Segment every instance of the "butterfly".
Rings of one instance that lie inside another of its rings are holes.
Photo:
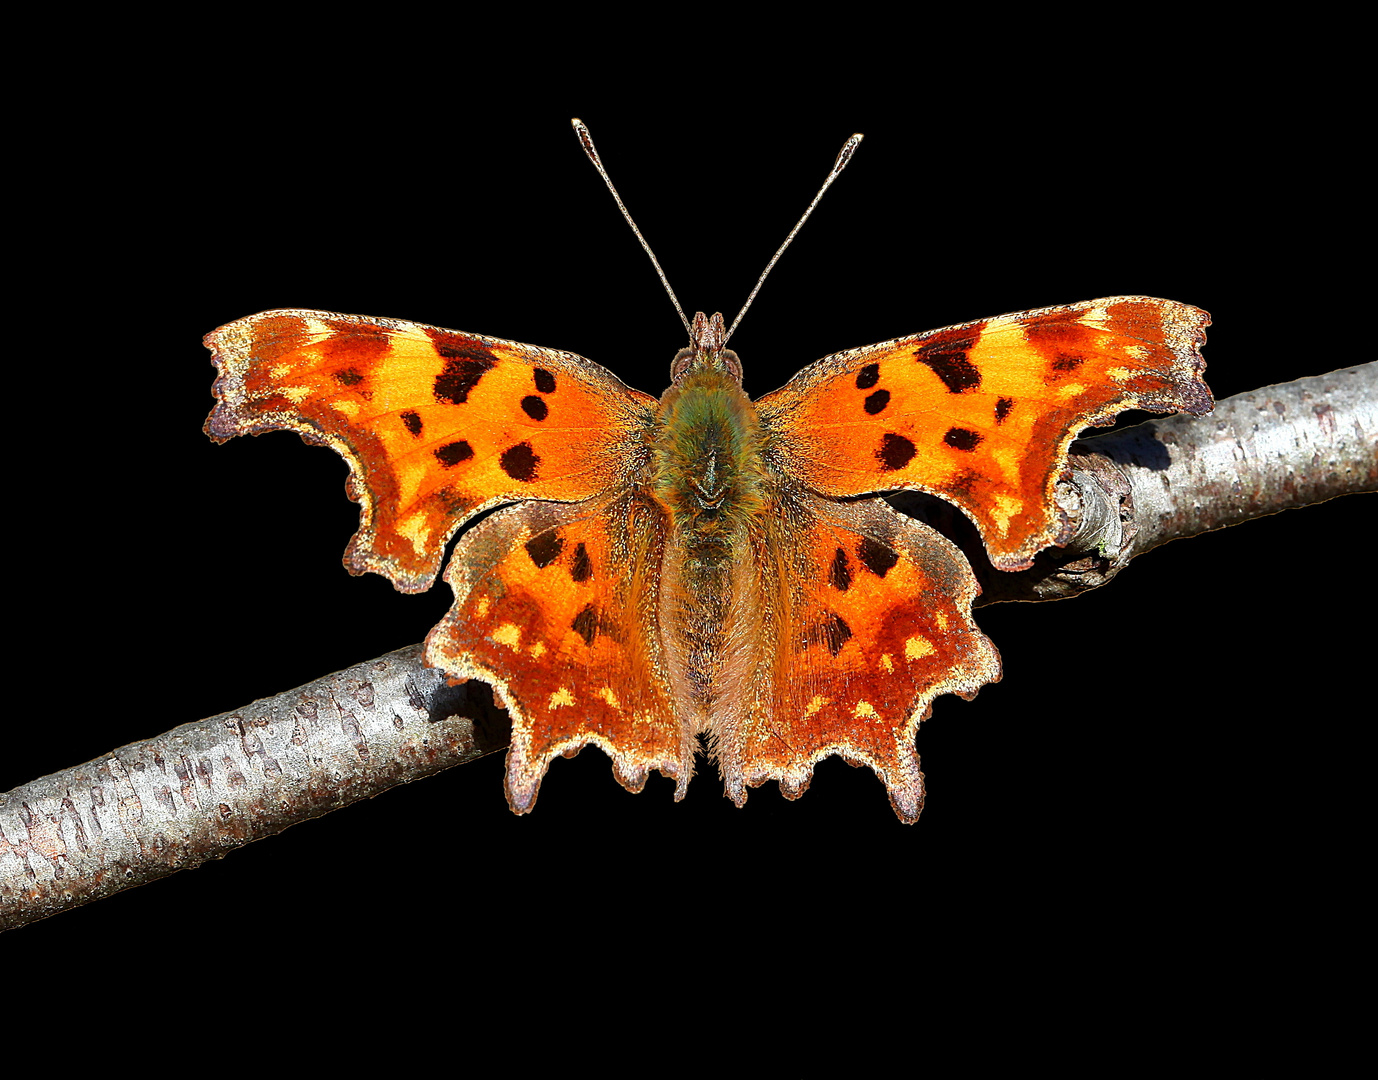
[[[513,719],[505,788],[513,812],[531,811],[550,763],[592,744],[606,752],[622,785],[639,792],[653,769],[673,779],[682,799],[704,741],[730,799],[742,806],[750,789],[774,780],[788,799],[802,795],[819,760],[834,754],[877,773],[900,820],[917,821],[924,798],[915,734],[939,694],[972,695],[1001,676],[997,650],[971,619],[978,583],[960,550],[931,527],[894,511],[879,493],[918,489],[953,503],[974,523],[997,570],[1026,569],[1040,549],[1067,540],[1067,520],[1052,498],[1072,441],[1084,426],[1109,423],[1123,409],[1210,411],[1200,352],[1209,315],[1187,304],[1141,296],[1119,296],[1004,315],[838,352],[809,365],[777,391],[749,400],[721,313],[687,320],[691,340],[671,360],[671,385],[657,400],[577,354],[401,320],[292,309],[267,311],[224,325],[204,338],[218,372],[206,433],[214,440],[287,429],[344,456],[362,521],[343,558],[351,574],[380,573],[405,593],[432,587],[448,543],[467,523],[444,573],[455,603],[427,638],[425,660],[454,679],[489,682]]]

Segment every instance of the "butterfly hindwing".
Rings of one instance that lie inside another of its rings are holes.
[[[717,754],[729,797],[741,805],[749,788],[777,779],[784,794],[794,799],[807,788],[815,763],[832,753],[872,768],[886,785],[897,814],[907,822],[917,819],[924,793],[915,750],[915,732],[937,694],[957,693],[970,698],[982,685],[1000,678],[998,653],[969,616],[977,585],[963,557],[951,543],[927,526],[900,516],[880,499],[846,503],[822,499],[788,483],[777,493],[778,505],[765,521],[761,609],[772,613],[762,629],[769,640],[742,717],[717,736]]]
[[[614,497],[573,504],[530,502],[498,511],[461,536],[445,576],[455,595],[454,606],[427,638],[427,662],[457,677],[476,677],[496,687],[512,715],[513,739],[508,759],[507,790],[512,809],[526,813],[534,804],[539,784],[553,758],[595,743],[611,756],[618,779],[631,790],[640,791],[651,768],[677,779],[677,797],[682,797],[692,770],[693,743],[669,693],[657,617],[665,538],[663,516],[656,505],[628,490]]]

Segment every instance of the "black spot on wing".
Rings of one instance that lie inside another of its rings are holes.
[[[423,424],[420,415],[414,410],[408,410],[400,413],[400,418],[409,433],[414,437],[419,437],[423,429]]]
[[[543,422],[549,414],[549,408],[540,396],[530,395],[523,398],[520,404],[524,413],[534,420]]]
[[[847,640],[852,637],[852,632],[846,622],[836,614],[832,612],[825,620],[822,627],[821,638],[823,642],[834,657],[838,655]]]
[[[916,446],[909,438],[893,433],[886,433],[881,440],[881,444],[875,454],[884,471],[894,471],[905,467],[916,454]]]
[[[972,430],[958,427],[953,427],[948,430],[943,438],[944,443],[956,449],[966,452],[974,451],[984,438],[980,433]]]
[[[544,569],[553,563],[559,556],[563,549],[564,541],[554,529],[542,533],[528,540],[524,546],[533,563],[537,568]]]
[[[444,360],[443,368],[434,381],[433,394],[437,401],[447,404],[462,404],[466,402],[468,393],[474,389],[485,374],[495,366],[496,360],[485,349],[462,349],[437,344],[437,351]]]
[[[586,605],[575,617],[571,623],[571,628],[582,637],[586,645],[591,646],[598,632],[598,618],[593,605]]]
[[[869,389],[875,386],[879,380],[879,363],[873,363],[865,366],[858,371],[855,384],[858,389]]]
[[[447,468],[452,467],[475,456],[472,447],[464,440],[458,440],[435,448],[434,455],[441,465]]]
[[[832,586],[840,591],[846,591],[851,585],[852,577],[848,557],[844,549],[837,548],[830,567],[829,582]]]
[[[592,575],[591,561],[584,543],[580,542],[576,546],[570,570],[572,580],[576,582],[583,582],[589,579]]]
[[[858,547],[857,553],[860,561],[871,573],[883,578],[899,561],[899,554],[890,548],[868,537],[863,537]]]
[[[995,409],[995,417],[997,424],[1003,423],[1007,418],[1012,410],[1015,403],[1013,398],[1008,397],[1002,397],[998,399]]]
[[[500,465],[506,474],[514,479],[525,482],[531,482],[537,478],[540,459],[528,441],[510,447],[503,452],[500,458]]]
[[[942,381],[949,393],[961,393],[979,388],[981,381],[980,371],[968,359],[967,353],[977,342],[980,334],[974,332],[972,336],[963,339],[939,342],[917,349],[914,354],[917,361],[928,366]]]
[[[553,373],[545,369],[535,368],[533,372],[533,378],[536,389],[543,394],[553,393],[556,387],[556,379]]]
[[[867,396],[864,402],[865,412],[870,415],[877,415],[887,407],[891,397],[890,392],[884,389],[880,389]]]

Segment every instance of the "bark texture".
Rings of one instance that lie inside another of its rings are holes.
[[[439,671],[422,666],[419,643],[238,709],[118,749],[95,760],[36,780],[0,796],[0,930],[13,928],[224,855],[240,846],[386,790],[507,747],[506,715],[493,707],[490,692],[479,684],[449,687]]]

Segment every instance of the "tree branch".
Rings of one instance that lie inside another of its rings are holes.
[[[301,822],[506,747],[511,734],[505,713],[495,708],[488,687],[475,683],[450,688],[440,671],[423,666],[419,643],[211,719],[180,726],[154,739],[129,744],[88,763],[44,777],[0,796],[0,932],[203,863]]]
[[[237,847],[393,787],[506,748],[506,717],[481,683],[449,688],[440,673],[422,666],[417,644],[289,691],[120,749],[0,795],[0,930],[13,928],[226,854]],[[1378,489],[1378,363],[1248,393],[1223,402],[1207,417],[1156,420],[1075,444],[1072,475],[1058,493],[1077,530],[1070,543],[1021,574],[997,574],[973,557],[986,592],[981,602],[1073,596],[1107,582],[1133,557],[1168,541],[1347,494]],[[920,500],[899,499],[957,537],[970,556],[978,555],[964,518]]]

